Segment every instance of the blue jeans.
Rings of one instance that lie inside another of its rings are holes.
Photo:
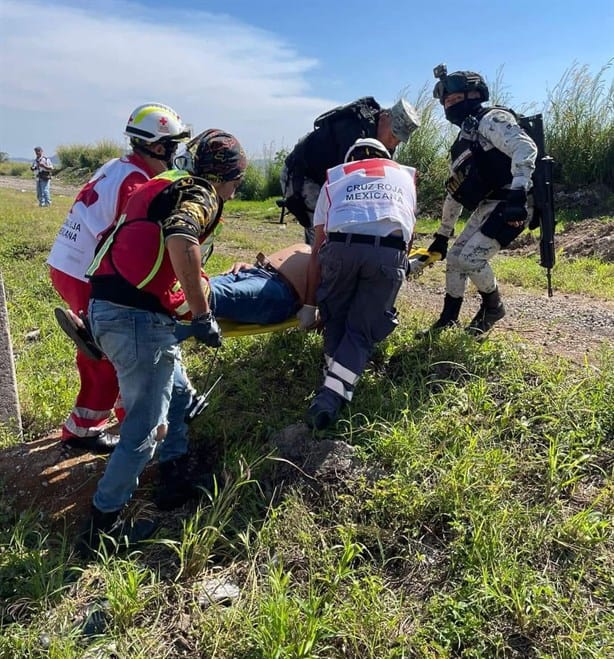
[[[102,512],[117,512],[128,502],[137,486],[139,477],[147,463],[157,451],[160,462],[172,460],[186,454],[188,449],[187,426],[184,421],[185,409],[190,404],[193,392],[181,361],[181,354],[174,332],[175,323],[169,316],[115,304],[104,300],[92,299],[89,306],[89,315],[93,336],[115,368],[117,373],[120,391],[126,415],[121,425],[119,442],[109,460],[103,476],[98,484],[93,503]],[[166,437],[159,438],[159,429],[167,427]]]
[[[50,179],[44,180],[38,177],[36,180],[37,198],[40,206],[48,206],[51,204],[50,191]]]
[[[224,318],[243,323],[269,324],[283,322],[296,312],[299,303],[295,294],[279,276],[262,268],[254,268],[241,271],[234,275],[230,274],[215,276],[210,279],[211,296],[210,300],[211,308],[215,316],[219,318]]]

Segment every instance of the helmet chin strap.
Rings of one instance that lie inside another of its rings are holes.
[[[172,166],[174,154],[176,149],[176,143],[169,141],[163,142],[157,142],[164,147],[164,152],[161,154],[154,151],[150,149],[145,146],[140,146],[140,149],[149,156],[155,159],[163,161],[169,168]]]

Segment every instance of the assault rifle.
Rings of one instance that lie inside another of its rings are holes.
[[[540,227],[540,265],[546,269],[547,277],[547,290],[549,298],[553,296],[551,271],[555,264],[555,245],[554,241],[556,220],[555,216],[553,186],[553,171],[554,159],[545,154],[545,144],[542,114],[537,114],[532,116],[519,117],[518,123],[533,140],[537,146],[538,152],[535,171],[533,176],[534,214],[530,228]]]

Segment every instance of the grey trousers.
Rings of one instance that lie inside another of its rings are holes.
[[[317,301],[323,323],[324,349],[328,369],[324,385],[350,402],[357,381],[364,370],[376,343],[382,340],[392,333],[398,323],[396,310],[394,304],[405,277],[407,258],[406,252],[395,248],[376,245],[338,242],[326,242],[320,250],[321,281],[317,293]]]

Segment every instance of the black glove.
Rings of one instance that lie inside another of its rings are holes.
[[[192,319],[191,324],[191,333],[194,338],[205,343],[209,347],[217,348],[221,346],[222,342],[222,333],[218,323],[211,310]]]
[[[441,260],[444,260],[446,258],[448,246],[449,238],[441,234],[435,233],[434,236],[435,239],[428,248],[428,252],[437,252],[441,254]]]
[[[513,189],[508,191],[506,203],[503,212],[503,219],[505,223],[514,226],[518,226],[525,223],[528,217],[527,200],[527,192],[523,189]]]

